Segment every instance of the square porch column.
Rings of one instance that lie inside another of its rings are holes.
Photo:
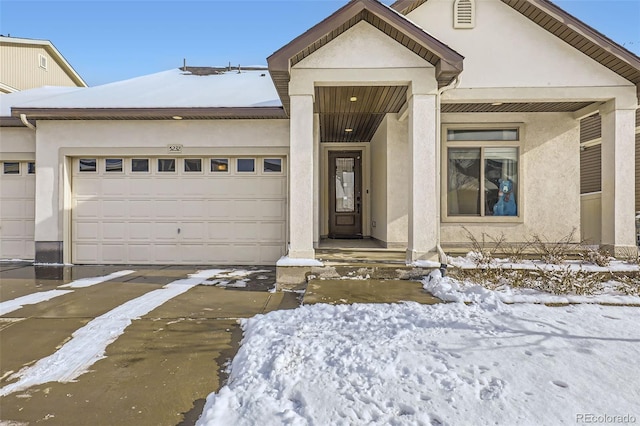
[[[418,260],[435,260],[437,256],[438,219],[437,210],[437,199],[439,195],[437,185],[437,170],[436,133],[436,94],[417,94],[413,93],[408,100],[408,135],[410,176],[409,181],[408,232],[407,262],[414,262]]]
[[[613,101],[606,104],[600,111],[602,122],[602,244],[604,248],[609,249],[614,256],[636,247],[635,234],[635,109],[618,109]]]
[[[289,247],[288,254],[289,258],[308,259],[314,259],[315,253],[313,246],[314,224],[314,130],[313,95],[309,94],[290,95],[290,141],[289,174]]]

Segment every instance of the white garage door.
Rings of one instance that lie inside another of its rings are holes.
[[[143,158],[76,158],[73,162],[72,258],[74,263],[148,264],[153,263],[182,264],[273,264],[285,251],[286,181],[284,158],[277,157],[227,158]]]
[[[31,162],[2,162],[0,173],[0,259],[34,259],[34,228],[35,206],[35,164]]]

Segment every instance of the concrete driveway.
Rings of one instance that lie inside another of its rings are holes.
[[[25,387],[0,398],[0,425],[39,424],[64,425],[193,425],[201,413],[207,394],[219,389],[225,378],[224,369],[237,351],[242,334],[237,319],[280,309],[296,308],[300,302],[295,293],[269,293],[275,284],[275,267],[220,267],[221,272],[169,299],[131,322],[106,348],[105,357],[91,364],[87,372],[71,382],[50,381]],[[42,360],[62,352],[74,333],[87,332],[87,327],[132,300],[133,309],[138,300],[170,283],[181,282],[199,270],[212,270],[211,266],[34,266],[22,263],[0,263],[0,305],[11,311],[0,316],[0,392],[20,379],[13,375],[25,367],[36,368]],[[86,283],[83,278],[104,277],[122,270],[133,270],[129,274],[106,281],[85,286],[59,287],[69,283]],[[53,298],[16,307],[16,301],[28,301],[36,294],[57,294]],[[46,293],[52,290],[68,290],[67,294]],[[97,331],[95,345],[101,344]]]

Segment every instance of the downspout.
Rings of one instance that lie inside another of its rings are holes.
[[[435,113],[436,117],[436,186],[439,192],[441,191],[441,160],[442,156],[441,149],[441,112],[440,108],[442,95],[445,91],[457,88],[460,81],[459,76],[456,76],[452,82],[446,86],[438,89],[436,97]],[[436,199],[437,210],[436,219],[437,223],[436,244],[436,248],[438,253],[440,265],[440,273],[445,277],[448,262],[448,258],[441,246],[441,194]]]
[[[36,126],[31,123],[27,120],[26,114],[20,114],[20,117],[21,121],[25,126],[34,131],[36,130]]]

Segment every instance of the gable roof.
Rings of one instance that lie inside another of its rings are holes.
[[[268,77],[266,68],[253,67],[249,69],[231,70],[227,68],[187,67],[186,71],[179,68],[131,79],[88,88],[68,94],[16,104],[12,107],[12,115],[15,117],[22,113],[37,119],[166,119],[175,116],[186,118],[286,118],[273,83]]]
[[[586,55],[636,85],[639,96],[640,94],[640,57],[626,49],[596,30],[573,16],[548,0],[500,0],[504,3]],[[396,0],[390,7],[402,14],[406,15],[429,0]]]
[[[3,45],[32,46],[41,47],[47,51],[48,53],[75,84],[79,87],[87,87],[87,84],[52,43],[51,41],[47,40],[34,39],[0,36],[0,44]]]
[[[274,53],[267,59],[270,73],[286,111],[289,107],[288,85],[290,78],[290,68],[361,21],[366,21],[403,45],[436,67],[436,77],[440,86],[449,84],[463,69],[463,56],[429,34],[402,15],[376,0],[352,0],[344,6],[324,20],[287,44]]]
[[[0,127],[13,127],[17,126],[22,127],[24,125],[18,117],[11,117],[11,108],[15,105],[44,99],[58,96],[85,89],[80,87],[58,86],[44,86],[37,88],[24,90],[0,95]]]

